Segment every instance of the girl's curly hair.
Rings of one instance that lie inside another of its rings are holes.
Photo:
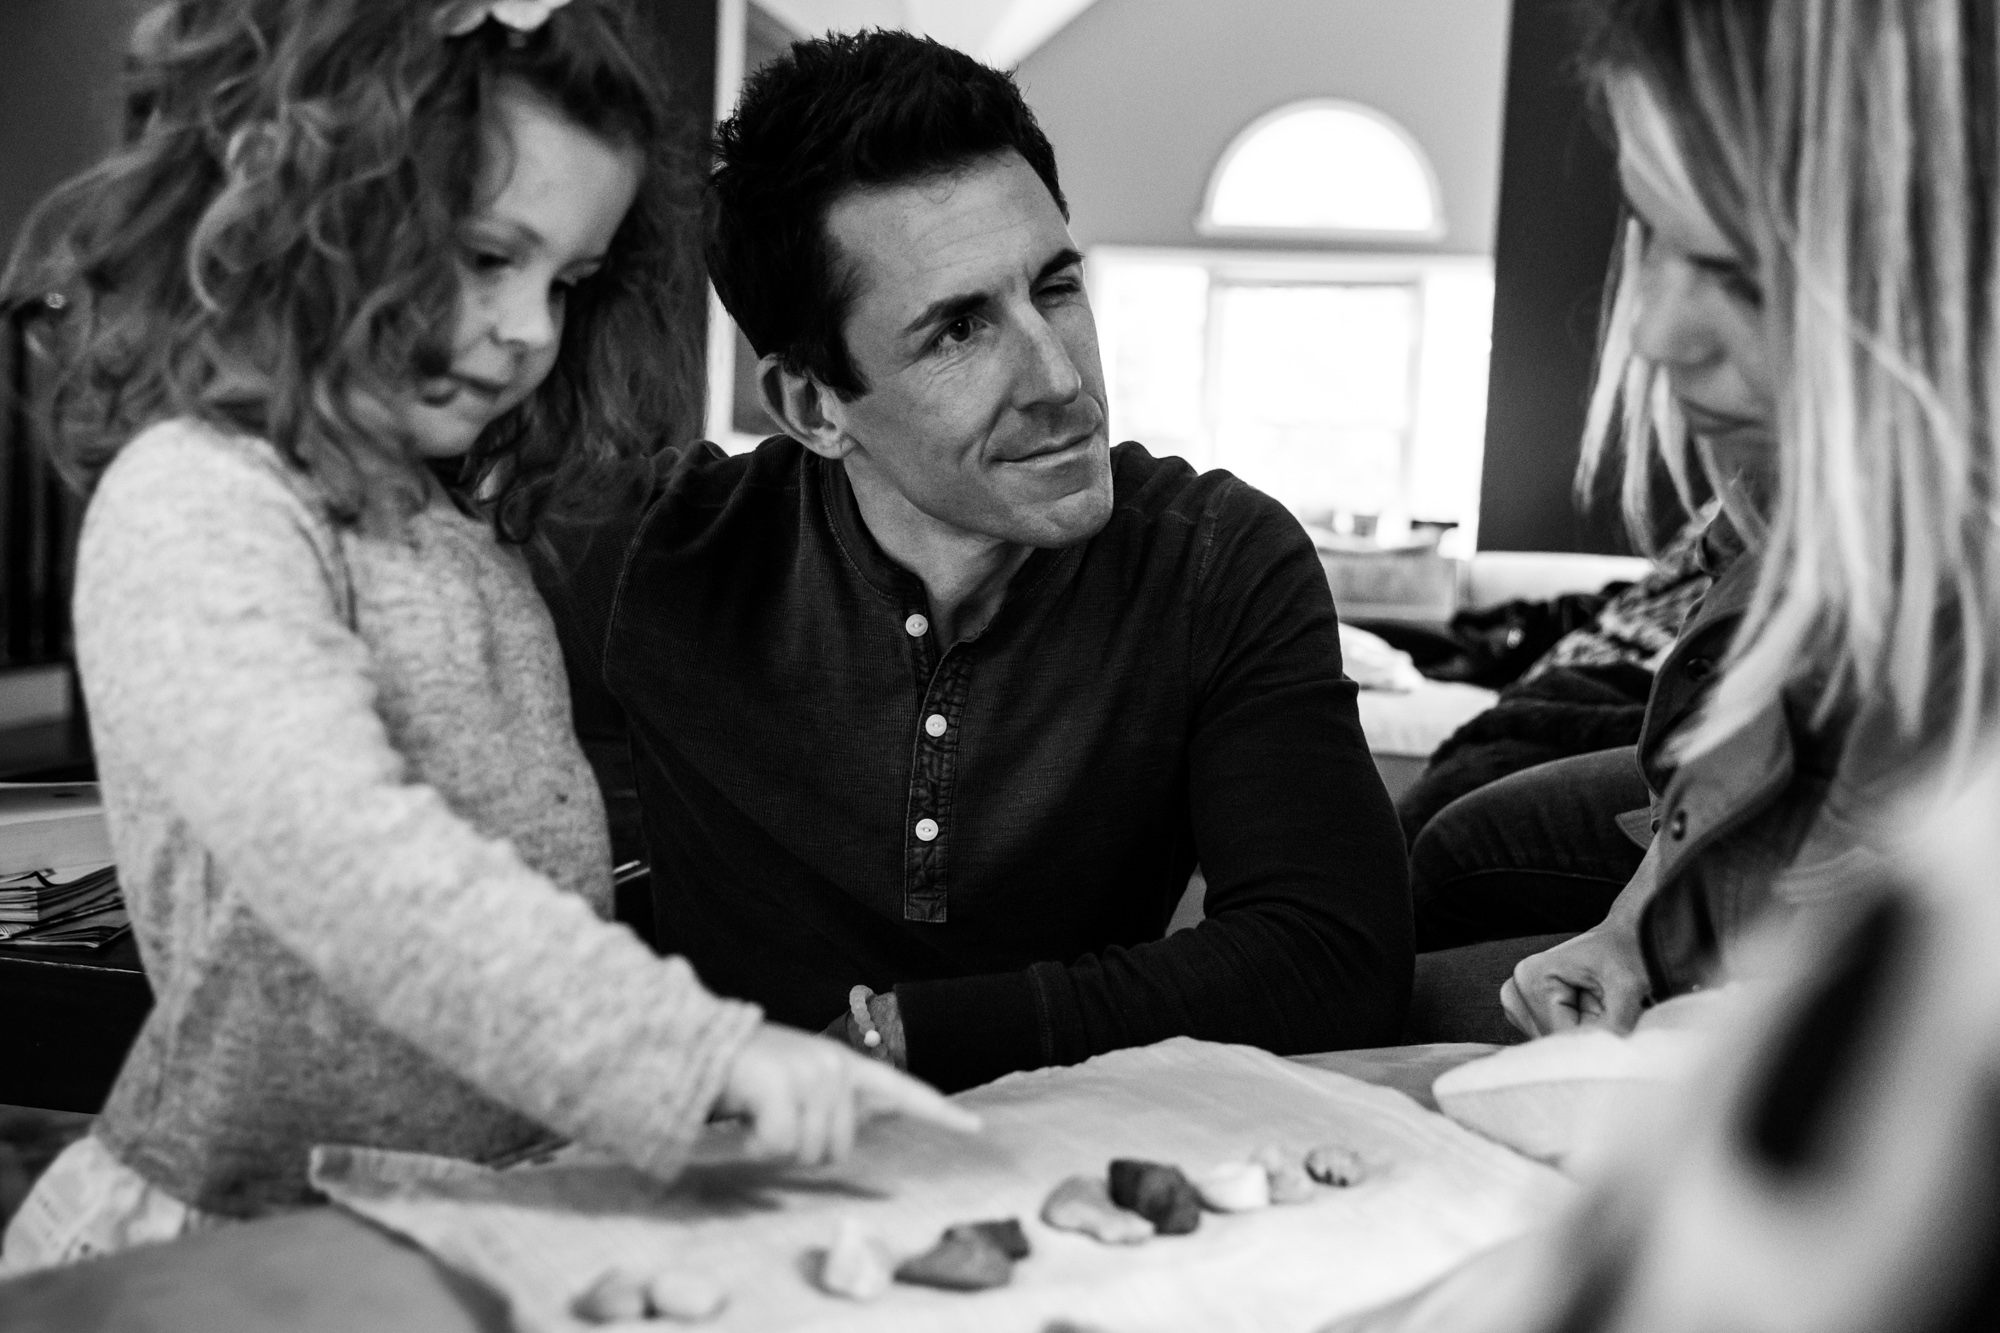
[[[628,0],[575,0],[528,34],[489,21],[461,38],[438,33],[436,0],[174,0],[141,18],[127,61],[127,143],[44,201],[0,286],[7,304],[58,293],[65,312],[48,348],[56,373],[44,408],[59,465],[86,492],[124,443],[153,421],[184,414],[264,437],[314,480],[342,521],[393,521],[422,504],[428,481],[395,407],[416,381],[449,366],[459,279],[457,228],[473,209],[483,131],[502,82],[524,86],[592,133],[641,150],[648,170],[599,274],[572,293],[558,361],[535,395],[485,430],[450,484],[490,516],[503,539],[526,541],[540,515],[621,458],[644,453],[685,404],[699,373],[694,331],[675,316],[700,282],[690,204],[675,188],[686,152],[657,72],[659,53]]]

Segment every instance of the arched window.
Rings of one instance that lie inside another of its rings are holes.
[[[1437,239],[1444,231],[1436,178],[1420,146],[1406,130],[1377,110],[1352,102],[1317,98],[1284,106],[1255,120],[1226,149],[1211,179],[1198,230],[1210,235],[1272,235],[1311,238]]]

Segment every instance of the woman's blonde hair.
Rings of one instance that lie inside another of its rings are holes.
[[[1687,749],[1705,750],[1765,709],[1794,699],[1817,726],[1848,710],[1884,708],[1911,750],[1939,747],[1962,765],[1994,709],[1994,636],[2000,633],[2000,568],[1995,552],[1996,454],[1991,418],[2000,390],[2000,34],[1992,0],[1607,0],[1590,56],[1600,81],[1636,75],[1667,115],[1704,204],[1755,266],[1762,286],[1778,398],[1779,492],[1761,546],[1760,579],[1725,675]],[[1601,376],[1643,386],[1649,372],[1606,357]],[[1627,442],[1639,414],[1626,398]]]

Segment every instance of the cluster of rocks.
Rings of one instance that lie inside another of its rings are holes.
[[[1320,1186],[1349,1187],[1367,1175],[1363,1161],[1348,1148],[1315,1147],[1302,1158],[1273,1147],[1263,1148],[1246,1160],[1222,1164],[1189,1176],[1175,1166],[1133,1159],[1113,1160],[1104,1177],[1071,1176],[1056,1187],[1044,1203],[1040,1219],[1051,1228],[1083,1234],[1107,1244],[1138,1244],[1159,1235],[1184,1235],[1198,1229],[1203,1210],[1234,1213],[1311,1201]],[[898,1261],[885,1240],[854,1218],[843,1218],[818,1264],[815,1283],[826,1293],[857,1301],[873,1301],[896,1282],[956,1291],[981,1291],[1010,1283],[1015,1263],[1030,1256],[1031,1246],[1018,1218],[951,1225],[925,1252]],[[613,1268],[577,1297],[572,1309],[580,1319],[600,1323],[653,1319],[700,1322],[716,1317],[726,1305],[726,1293],[705,1278],[682,1271],[645,1273]]]
[[[1246,1160],[1221,1164],[1190,1177],[1174,1166],[1129,1159],[1112,1161],[1105,1180],[1079,1175],[1061,1182],[1044,1203],[1041,1219],[1052,1228],[1081,1233],[1108,1244],[1136,1244],[1158,1235],[1183,1235],[1198,1229],[1202,1209],[1227,1214],[1308,1202],[1317,1194],[1317,1184],[1340,1187],[1356,1184],[1366,1175],[1364,1163],[1350,1149],[1328,1146],[1313,1149],[1301,1159],[1278,1148],[1265,1147]]]

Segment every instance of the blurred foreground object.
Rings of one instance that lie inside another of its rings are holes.
[[[1763,942],[1800,960],[1791,979],[1726,1042],[1726,1054],[1650,1126],[1637,1125],[1585,1203],[1564,1226],[1484,1255],[1414,1299],[1326,1330],[1575,1333],[1701,1333],[1961,1333],[2000,1327],[2000,1018],[2000,747],[1990,747],[1976,777],[1954,795],[1911,806],[1899,876],[1884,880],[1840,910],[1802,919],[1796,933]]]

